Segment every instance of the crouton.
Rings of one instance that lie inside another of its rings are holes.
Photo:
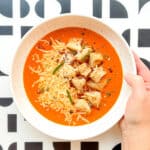
[[[82,49],[82,51],[78,52],[75,56],[75,57],[78,61],[83,62],[89,57],[91,50],[91,48],[87,48],[89,47]]]
[[[88,100],[92,105],[93,106],[97,108],[99,107],[101,100],[101,93],[96,91],[93,91],[89,92],[85,92],[84,97],[84,98]]]
[[[76,70],[70,65],[65,63],[63,67],[62,66],[62,71],[63,77],[65,77],[72,78],[76,76]]]
[[[82,44],[82,39],[78,38],[74,38],[70,39],[66,46],[68,46],[66,47],[73,51],[81,51],[82,49],[81,42]]]
[[[102,62],[103,58],[102,54],[98,53],[96,53],[92,52],[91,54],[90,52],[90,57],[89,62],[90,66],[93,66],[91,67],[98,65]]]
[[[72,83],[76,89],[81,90],[83,90],[84,85],[86,84],[86,80],[83,78],[78,78],[76,77],[72,79]]]
[[[102,68],[104,67],[98,67],[94,68],[94,70],[90,73],[90,77],[93,81],[97,83],[98,82],[99,82],[102,77],[106,75],[107,72]]]
[[[71,64],[75,59],[76,58],[72,55],[74,54],[68,53],[66,54],[65,55],[65,63]]]
[[[77,69],[78,69],[79,73],[85,77],[87,77],[91,71],[91,68],[85,63],[81,63],[83,64],[79,65]]]
[[[87,101],[83,99],[79,99],[77,100],[76,101],[75,106],[77,110],[82,111],[88,113],[92,112],[91,111],[91,109]]]

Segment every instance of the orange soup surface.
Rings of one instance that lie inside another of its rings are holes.
[[[120,92],[122,84],[122,68],[121,63],[117,54],[112,46],[105,38],[98,34],[88,29],[83,28],[71,27],[63,28],[49,33],[37,42],[30,52],[27,58],[24,68],[24,85],[26,93],[30,101],[37,111],[45,117],[50,120],[59,124],[67,125],[71,125],[75,126],[82,125],[93,122],[103,116],[109,111],[116,101]]]

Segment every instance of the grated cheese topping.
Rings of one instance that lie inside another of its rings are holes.
[[[39,57],[38,54],[34,54],[31,59],[41,65],[36,68],[29,66],[29,68],[33,73],[38,74],[39,77],[37,81],[33,82],[32,86],[38,85],[38,95],[37,102],[39,102],[41,106],[48,110],[52,109],[59,113],[64,114],[66,122],[70,125],[75,125],[77,121],[81,120],[86,123],[90,123],[84,116],[90,113],[92,107],[95,107],[94,101],[89,100],[88,95],[84,96],[84,92],[88,92],[89,96],[94,92],[99,92],[94,96],[102,94],[93,85],[99,84],[97,80],[92,86],[88,86],[87,82],[91,81],[94,82],[93,78],[101,73],[92,72],[99,67],[103,71],[105,70],[101,65],[102,58],[99,59],[98,57],[93,57],[96,52],[91,47],[85,54],[83,49],[85,48],[81,49],[83,41],[83,39],[74,38],[70,39],[68,43],[65,43],[51,38],[52,48],[51,50],[47,50],[37,47],[35,48],[42,52],[42,57]],[[91,62],[90,58],[92,58],[92,62],[96,61],[97,65],[95,66],[91,65],[91,67],[89,62]],[[85,84],[77,84],[80,82],[71,82],[74,81],[80,81],[85,80]],[[84,75],[81,70],[88,70],[88,74]],[[44,40],[39,41],[47,44],[51,42]],[[96,108],[98,108],[100,104],[100,99],[96,105]],[[74,115],[76,118],[76,120],[73,120]],[[83,45],[89,47],[89,45]],[[106,71],[104,75],[108,73]],[[80,48],[78,51],[78,46]],[[80,65],[80,70],[78,69]],[[79,56],[81,57],[76,57]],[[82,97],[82,102],[81,100]]]

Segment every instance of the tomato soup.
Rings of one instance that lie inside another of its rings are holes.
[[[117,54],[115,50],[111,44],[102,36],[90,30],[85,28],[71,27],[67,27],[50,32],[37,42],[31,50],[26,60],[24,68],[24,75],[23,77],[25,90],[29,100],[39,113],[48,119],[59,124],[75,126],[87,124],[95,121],[105,115],[112,107],[115,103],[119,95],[121,89],[123,76],[121,63]]]

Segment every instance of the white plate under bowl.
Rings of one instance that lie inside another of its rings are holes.
[[[11,86],[14,100],[18,108],[22,114],[30,124],[42,132],[48,135],[59,139],[70,140],[81,140],[93,137],[104,132],[109,129],[118,122],[118,121],[122,116],[124,112],[127,100],[130,93],[130,89],[124,80],[123,82],[120,94],[116,102],[113,106],[108,113],[98,120],[90,124],[85,125],[81,126],[66,126],[59,124],[57,124],[47,119],[40,114],[33,106],[28,99],[24,88],[23,77],[23,71],[25,62],[27,57],[30,52],[31,48],[36,44],[36,42],[50,32],[60,28],[69,27],[82,27],[87,28],[96,32],[101,35],[110,42],[115,49],[121,61],[122,66],[123,70],[123,73],[128,72],[136,74],[136,69],[134,59],[131,51],[130,51],[128,46],[124,39],[119,35],[110,27],[99,20],[93,17],[88,17],[79,15],[65,14],[67,15],[62,15],[52,19],[47,20],[43,22],[39,25],[31,29],[23,38],[18,48],[13,61],[11,73]]]

